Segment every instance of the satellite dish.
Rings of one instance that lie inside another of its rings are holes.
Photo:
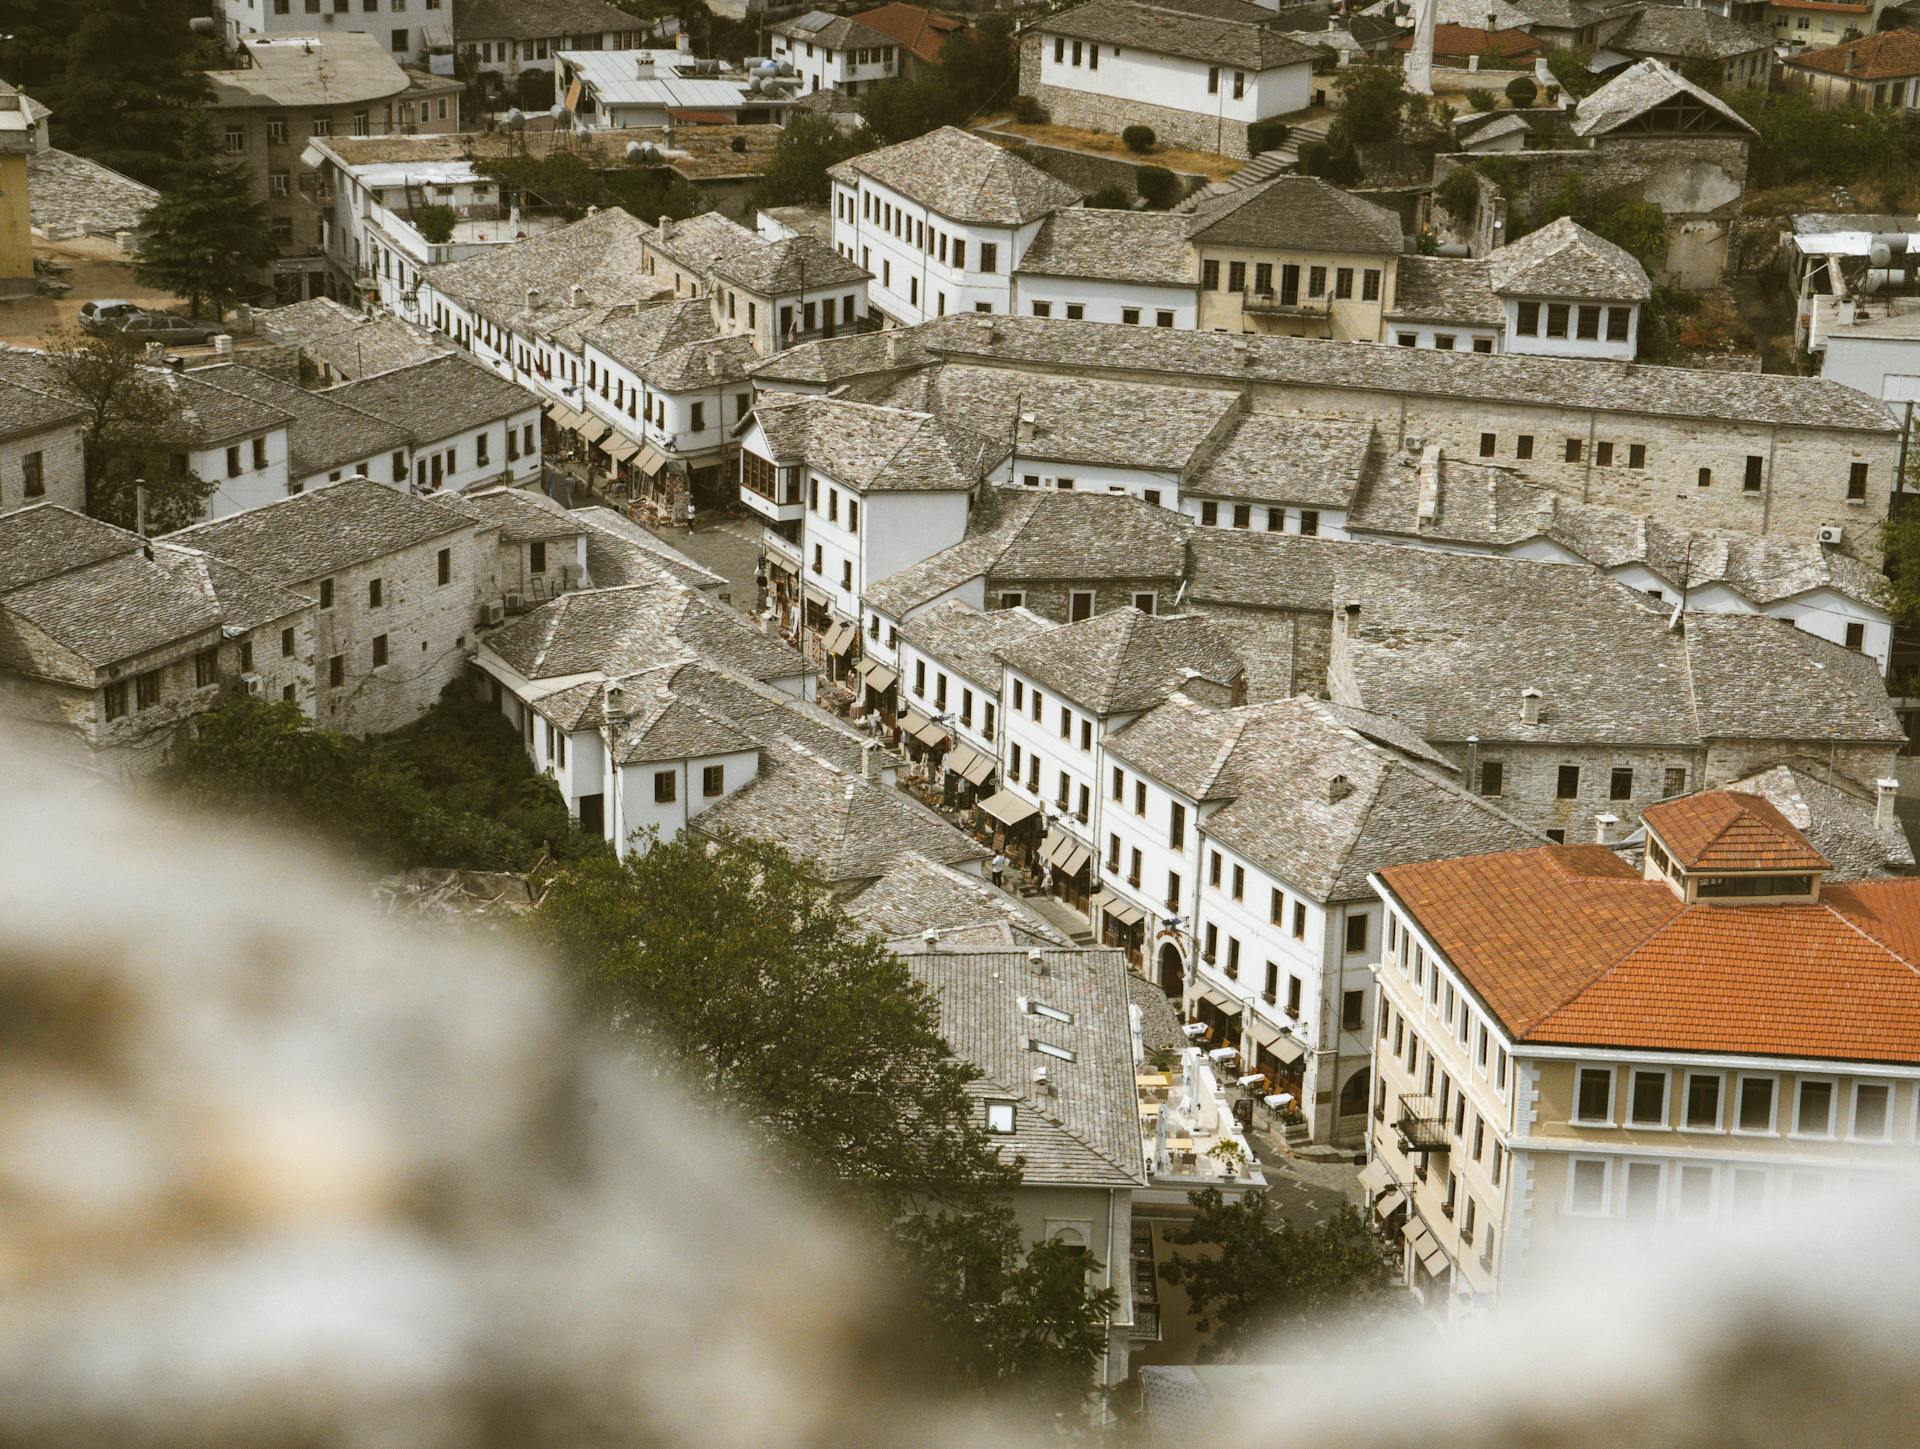
[[[567,106],[563,103],[556,103],[551,109],[550,115],[556,121],[565,121],[570,119],[571,114]]]
[[[629,141],[625,149],[625,154],[629,162],[639,161],[643,158],[644,149],[641,143],[636,141]]]
[[[512,108],[504,115],[502,123],[505,129],[517,131],[524,127],[526,118],[521,111],[516,108]]]

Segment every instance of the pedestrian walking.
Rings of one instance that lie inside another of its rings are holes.
[[[997,852],[993,857],[990,863],[990,870],[992,882],[996,887],[1001,887],[1003,883],[1003,876],[1009,864],[1008,857],[1002,852]]]

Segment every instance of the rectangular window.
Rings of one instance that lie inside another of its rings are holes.
[[[1345,949],[1350,954],[1362,953],[1367,949],[1369,933],[1369,918],[1362,914],[1351,914],[1345,920]]]
[[[1534,301],[1523,301],[1518,304],[1517,334],[1525,336],[1537,336],[1539,332],[1540,304]]]
[[[1685,1126],[1690,1131],[1717,1131],[1720,1127],[1720,1105],[1721,1079],[1718,1075],[1689,1073],[1686,1081]]]
[[[1771,1133],[1774,1129],[1776,1082],[1772,1077],[1743,1077],[1739,1079],[1737,1130],[1746,1133]]]
[[[1577,310],[1577,337],[1584,340],[1598,340],[1600,335],[1601,317],[1601,310],[1598,306],[1582,305]]]
[[[1183,849],[1185,841],[1186,809],[1182,803],[1175,801],[1170,804],[1169,847],[1175,849]]]
[[[1180,903],[1181,879],[1179,873],[1169,871],[1168,878],[1166,904],[1169,908],[1177,911]]]
[[[1663,1071],[1635,1070],[1632,1075],[1629,1108],[1630,1125],[1642,1127],[1662,1127],[1666,1126],[1667,1106],[1668,1074]]]
[[[1487,761],[1480,764],[1479,793],[1485,796],[1497,797],[1501,795],[1503,790],[1504,767],[1502,762]]]
[[[1851,1136],[1856,1140],[1869,1141],[1885,1141],[1890,1137],[1891,1117],[1891,1089],[1887,1084],[1871,1083],[1857,1083],[1854,1088]]]
[[[382,634],[375,637],[372,642],[372,666],[376,669],[384,667],[388,662],[388,635]]]
[[[218,651],[216,647],[199,651],[194,655],[195,688],[204,688],[216,682]]]
[[[1246,285],[1246,263],[1242,261],[1230,261],[1228,272],[1228,290],[1234,292],[1244,292]]]
[[[1611,1125],[1614,1073],[1611,1068],[1582,1067],[1578,1070],[1576,1086],[1575,1122],[1597,1125]]]
[[[1557,769],[1556,799],[1576,799],[1579,793],[1580,767],[1576,765],[1562,765]]]
[[[1626,1165],[1626,1181],[1623,1207],[1625,1216],[1630,1220],[1651,1221],[1658,1216],[1663,1170],[1660,1163],[1631,1162]]]
[[[655,771],[654,778],[654,799],[656,803],[665,804],[675,803],[677,796],[677,777],[672,770]]]
[[[1371,302],[1380,300],[1382,274],[1379,269],[1368,268],[1362,272],[1362,300]]]
[[[1568,304],[1558,303],[1549,303],[1547,307],[1547,330],[1546,335],[1550,338],[1566,338],[1568,334],[1570,308]]]
[[[724,791],[724,765],[710,765],[702,768],[702,792],[704,798],[718,798]]]
[[[127,713],[127,687],[124,680],[107,685],[103,691],[103,708],[104,718],[109,721],[124,717]]]
[[[1202,263],[1202,289],[1208,291],[1218,291],[1220,287],[1220,274],[1219,263],[1217,259],[1208,259]]]
[[[344,656],[335,655],[330,657],[329,664],[328,684],[330,688],[338,689],[344,685]]]
[[[28,499],[38,498],[45,495],[43,451],[34,451],[26,454],[22,459],[23,496]]]
[[[1610,441],[1601,441],[1595,445],[1595,462],[1597,466],[1611,466],[1613,462],[1614,444]]]
[[[1296,939],[1304,939],[1306,934],[1306,926],[1307,916],[1305,904],[1300,901],[1294,901],[1292,911],[1291,935]]]
[[[1743,479],[1743,492],[1760,492],[1763,486],[1765,460],[1763,455],[1746,455]]]
[[[1610,771],[1609,798],[1616,801],[1631,800],[1633,793],[1633,771],[1631,767],[1616,767]]]
[[[1834,1123],[1835,1090],[1833,1082],[1816,1080],[1802,1080],[1798,1085],[1795,1119],[1795,1136],[1829,1137],[1833,1135]]]
[[[1606,1212],[1608,1165],[1604,1159],[1574,1159],[1571,1166],[1568,1207],[1569,1213],[1586,1216],[1603,1216]]]
[[[1580,438],[1568,437],[1565,444],[1565,461],[1572,463],[1578,463],[1582,460],[1583,442]]]
[[[1534,439],[1532,435],[1523,435],[1516,437],[1516,458],[1520,460],[1530,460],[1533,456]]]
[[[997,244],[982,242],[980,246],[979,270],[984,273],[997,273]],[[955,245],[956,257],[956,265],[960,265],[960,258],[964,253],[964,243],[956,241]]]
[[[1479,457],[1490,458],[1495,456],[1497,447],[1497,434],[1490,432],[1482,432],[1479,436]]]
[[[1868,470],[1869,466],[1866,462],[1853,462],[1850,466],[1846,496],[1849,501],[1861,501],[1867,497]]]

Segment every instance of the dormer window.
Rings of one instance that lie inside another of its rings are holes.
[[[989,1133],[995,1135],[1013,1135],[1016,1129],[1017,1115],[1017,1105],[1012,1101],[997,1100],[986,1102],[986,1126]]]
[[[1069,1049],[1036,1039],[1029,1039],[1029,1049],[1042,1055],[1066,1062],[1076,1061],[1075,1053]]]
[[[1043,1017],[1057,1022],[1069,1024],[1073,1021],[1072,1013],[1039,1001],[1022,997],[1022,1009],[1028,1014]]]

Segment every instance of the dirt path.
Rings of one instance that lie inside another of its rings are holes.
[[[169,309],[184,307],[180,299],[135,283],[130,265],[111,240],[103,238],[79,238],[56,242],[35,240],[35,254],[72,266],[72,291],[58,298],[38,295],[0,302],[0,343],[37,346],[53,331],[76,328],[79,306],[87,300],[117,298]]]

